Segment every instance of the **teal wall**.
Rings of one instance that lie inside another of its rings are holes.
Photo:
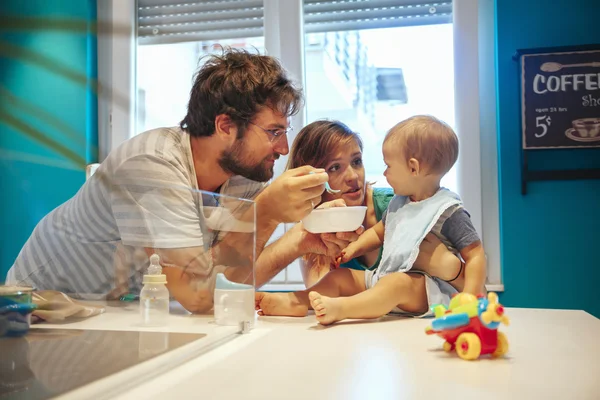
[[[86,178],[82,165],[97,160],[97,100],[91,85],[96,76],[97,55],[95,34],[85,31],[86,24],[91,30],[96,19],[96,0],[2,0],[0,4],[0,99],[0,192],[3,198],[0,212],[0,283],[39,220],[50,211],[74,195]],[[51,22],[59,19],[80,22],[81,30],[50,30]],[[25,29],[8,25],[20,21],[25,17],[44,18],[48,23],[38,28],[30,21]],[[69,155],[31,138],[26,132],[38,134],[59,144]],[[73,158],[79,159],[79,163],[74,163]]]
[[[505,292],[501,297],[506,306],[581,309],[600,317],[600,295],[597,288],[600,276],[600,180],[535,182],[528,185],[528,195],[520,195],[520,126],[519,79],[516,62],[511,58],[517,49],[591,44],[600,43],[600,26],[597,19],[600,14],[600,0],[496,0],[499,160],[502,265]],[[531,160],[532,169],[588,167],[600,167],[600,150],[567,150],[535,153]]]

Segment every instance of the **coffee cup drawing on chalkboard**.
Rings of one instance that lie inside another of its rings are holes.
[[[567,137],[573,140],[581,142],[589,142],[600,141],[600,117],[595,118],[585,118],[577,119],[572,121],[572,128],[567,129],[565,133]]]

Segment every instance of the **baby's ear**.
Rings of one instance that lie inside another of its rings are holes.
[[[412,175],[417,176],[420,172],[420,165],[418,160],[414,158],[410,158],[412,159],[409,159],[408,164],[409,169]]]

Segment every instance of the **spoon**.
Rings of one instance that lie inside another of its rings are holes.
[[[341,190],[332,189],[327,181],[326,183],[325,181],[325,187],[327,192],[331,194],[336,194],[341,192]]]
[[[341,190],[332,189],[327,181],[326,183],[325,181],[325,188],[328,193],[332,194],[336,194],[341,192]],[[308,173],[310,174],[314,174],[314,172],[312,171]]]
[[[600,62],[583,63],[575,64],[563,64],[565,65],[555,62],[546,62],[541,65],[540,69],[544,72],[556,72],[566,67],[582,67],[587,66],[596,67],[600,67]]]

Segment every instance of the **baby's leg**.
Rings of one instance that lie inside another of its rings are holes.
[[[257,292],[255,296],[255,308],[259,311],[259,315],[300,316],[305,316],[309,308],[312,308],[309,300],[309,292],[316,291],[330,297],[348,296],[352,296],[365,290],[365,271],[342,268],[330,272],[314,285],[308,289],[303,291],[284,293]]]
[[[413,267],[414,268],[427,273],[432,276],[448,281],[456,278],[461,273],[461,260],[448,249],[435,235],[430,233],[426,237],[422,242],[419,248],[418,256]]]
[[[445,280],[459,292],[462,292],[464,288],[465,280],[465,267],[464,269],[465,264],[463,263],[462,263],[460,271],[454,278],[449,279]]]
[[[349,297],[331,298],[315,290],[311,290],[310,295],[311,304],[320,323],[326,325],[345,319],[367,319],[378,318],[385,315],[397,307],[407,312],[424,313],[428,310],[428,303],[425,285],[425,277],[421,274],[414,274],[397,272],[382,277],[372,288]]]

